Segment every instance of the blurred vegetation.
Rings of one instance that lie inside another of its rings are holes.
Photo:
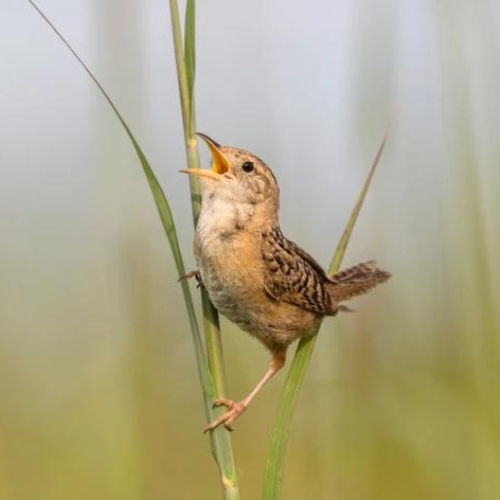
[[[283,230],[325,264],[339,236],[394,99],[401,101],[401,114],[344,263],[373,257],[394,273],[390,283],[352,304],[359,312],[324,322],[298,404],[286,466],[283,499],[496,499],[500,497],[499,309],[500,276],[499,191],[500,70],[498,66],[499,10],[495,3],[384,2],[378,6],[360,2],[318,3],[318,11],[305,12],[299,3],[237,5],[199,3],[198,105],[200,128],[220,140],[250,148],[268,160],[281,182]],[[0,185],[0,499],[104,499],[219,498],[217,478],[202,430],[204,419],[191,341],[173,264],[133,151],[104,103],[28,7],[12,1],[1,16],[4,126],[2,136],[3,181]],[[42,4],[111,91],[154,164],[163,166],[159,175],[179,218],[181,245],[187,253],[192,235],[186,180],[174,173],[184,165],[168,13],[161,1],[145,6],[134,1],[62,6],[54,0]],[[285,376],[281,373],[238,424],[233,440],[244,498],[259,498],[270,429]],[[245,394],[269,360],[262,347],[222,319],[229,394]],[[225,30],[215,29],[223,18]]]

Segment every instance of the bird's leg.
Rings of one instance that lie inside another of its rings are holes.
[[[178,282],[182,281],[183,279],[187,279],[196,278],[197,282],[197,288],[204,284],[203,283],[201,276],[201,274],[199,270],[194,270],[185,274],[178,279]]]
[[[205,428],[204,432],[211,431],[222,424],[229,430],[232,431],[233,429],[231,425],[247,408],[250,403],[257,394],[263,387],[283,366],[285,362],[285,353],[282,351],[274,353],[268,370],[252,391],[240,402],[235,402],[231,400],[223,398],[219,398],[215,400],[213,406],[216,407],[224,406],[228,408],[225,413],[213,421]]]

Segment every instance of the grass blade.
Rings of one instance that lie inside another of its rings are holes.
[[[277,500],[280,490],[289,431],[294,409],[298,396],[316,341],[318,329],[311,337],[304,339],[300,341],[286,378],[278,410],[278,414],[271,432],[270,449],[264,474],[263,495],[263,500]],[[351,213],[332,259],[328,270],[329,274],[335,273],[339,268],[358,217],[389,134],[392,121],[387,128],[355,205]]]
[[[181,26],[177,0],[170,0],[170,11],[182,115],[186,153],[188,168],[200,168],[200,160],[197,146],[194,98],[195,61],[195,0],[188,0],[186,8],[184,50],[183,50]],[[224,387],[224,374],[222,352],[222,345],[217,312],[211,303],[204,288],[201,288],[201,294],[205,335],[209,370],[213,380],[217,397],[223,397],[225,392]],[[213,454],[219,468],[224,498],[229,499],[239,499],[239,494],[236,471],[229,432],[221,426],[211,433],[212,447]],[[190,183],[193,217],[195,225],[197,221],[200,209],[201,199],[198,179],[190,175]],[[224,412],[220,408],[217,412]]]
[[[150,188],[164,229],[170,245],[179,276],[185,275],[185,269],[179,245],[173,217],[166,197],[145,155],[117,107],[96,77],[64,37],[56,28],[50,20],[32,0],[27,0],[51,28],[94,82],[111,107],[127,134],[139,159]],[[204,352],[190,289],[187,282],[183,280],[181,285],[189,320],[190,328],[194,344],[200,381],[202,388],[205,412],[208,422],[216,417],[218,413],[212,409],[213,400],[217,397],[215,387]],[[228,431],[212,433],[212,448],[218,462],[232,464],[232,452],[226,435]],[[239,499],[237,489],[232,482],[231,475],[221,477],[224,486],[225,498],[230,499]]]
[[[195,75],[195,0],[188,0],[186,7],[184,45],[184,70],[181,63],[178,72],[186,71],[186,78],[182,74],[179,80],[179,85],[183,85],[187,81],[189,102],[183,107],[190,110],[190,114],[183,115],[183,122],[187,121],[184,127],[188,168],[200,168],[200,161],[198,152],[195,119],[195,109],[193,92]],[[209,366],[213,377],[218,397],[222,397],[225,393],[222,352],[222,344],[219,326],[218,313],[209,300],[206,292],[202,287],[201,292]],[[200,206],[199,181],[197,177],[190,176],[192,197],[196,200],[192,207],[195,226],[198,218]],[[178,17],[172,21],[174,32],[175,51],[181,51],[180,40],[180,21]],[[181,100],[185,98],[187,92],[180,92]],[[176,56],[176,60],[182,63],[182,58]],[[174,6],[174,16],[176,11]]]
[[[184,55],[185,61],[187,81],[189,99],[190,101],[191,115],[191,119],[194,119],[193,112],[194,105],[192,105],[195,73],[195,0],[187,0],[186,8],[185,21]]]
[[[124,119],[115,104],[101,84],[92,72],[64,37],[57,29],[49,19],[32,0],[27,0],[51,28],[94,82],[111,107],[123,127],[129,138],[139,159],[153,196],[163,227],[168,239],[179,276],[185,275],[185,268],[180,249],[172,213],[166,197],[161,186],[150,165],[145,155]],[[184,296],[192,330],[199,331],[189,288],[184,280],[181,284]]]
[[[189,85],[188,73],[185,61],[181,26],[178,5],[176,0],[169,0],[171,19],[171,26],[173,38],[179,94],[180,98],[182,119],[187,161],[190,168],[199,168],[200,163],[195,132],[196,131],[193,95],[189,91]],[[194,224],[196,224],[201,205],[201,197],[200,193],[199,182],[196,176],[189,176],[189,181]],[[194,14],[186,18],[186,41],[190,51],[195,52],[194,43],[195,39],[194,34],[195,29],[194,6],[190,11]],[[189,70],[193,72],[191,80],[194,84],[194,56]]]

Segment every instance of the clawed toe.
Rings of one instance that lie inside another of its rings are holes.
[[[222,424],[227,430],[232,431],[234,430],[231,424],[246,410],[246,405],[242,403],[235,402],[231,400],[223,398],[219,398],[214,401],[213,406],[215,408],[219,407],[224,406],[228,408],[226,412],[208,424],[203,433],[213,430]]]
[[[185,279],[189,280],[190,279],[194,277],[196,279],[197,283],[197,288],[198,288],[203,284],[200,272],[199,270],[195,270],[187,273],[182,276],[178,279],[178,283],[179,282]]]
[[[235,402],[232,400],[224,398],[216,398],[213,403],[213,408],[217,408],[223,406],[227,408],[227,410],[207,425],[204,432],[212,431],[222,424],[227,430],[232,431],[232,424],[247,408],[254,397],[283,365],[285,361],[284,351],[279,351],[274,353],[269,369],[256,386],[241,402]]]
[[[228,408],[232,408],[236,403],[232,400],[224,398],[219,398],[215,399],[213,404],[212,407],[215,408],[219,407],[224,406]]]

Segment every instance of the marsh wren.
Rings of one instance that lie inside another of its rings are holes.
[[[222,424],[231,431],[232,424],[246,409],[253,398],[284,364],[288,345],[297,339],[309,336],[316,330],[324,316],[334,316],[340,311],[350,309],[340,303],[367,292],[390,277],[388,272],[378,269],[372,261],[360,264],[329,276],[311,256],[282,234],[278,220],[279,202],[279,185],[271,170],[261,159],[249,152],[238,148],[222,146],[204,134],[197,134],[207,143],[212,155],[212,166],[210,170],[190,169],[182,171],[200,177],[202,196],[201,210],[195,233],[194,251],[199,270],[185,276],[197,275],[216,309],[234,323],[258,339],[268,348],[272,357],[269,369],[251,392],[240,402],[224,399],[215,399],[214,406],[227,406],[227,411],[208,425],[205,430],[212,430]]]

